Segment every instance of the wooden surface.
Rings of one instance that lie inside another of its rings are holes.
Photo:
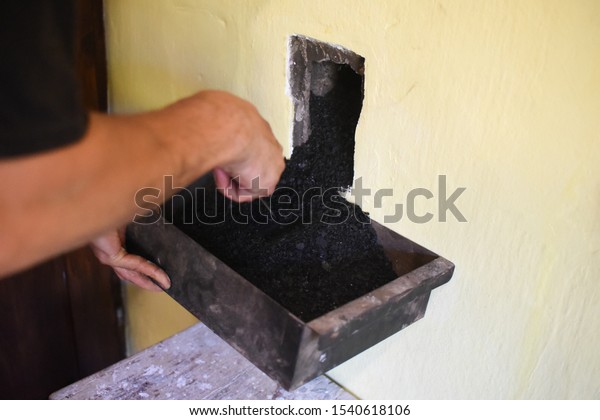
[[[107,107],[107,76],[106,55],[104,21],[103,0],[76,0],[76,12],[77,16],[75,24],[76,37],[75,41],[76,55],[76,68],[80,79],[83,101],[87,109],[106,111]]]
[[[68,289],[64,280],[64,258],[57,258],[22,273],[0,280],[0,399],[31,399],[46,398],[50,392],[81,377],[77,375],[77,353],[70,309]]]
[[[353,399],[355,398],[323,375],[292,392],[287,392],[238,353],[203,324],[196,324],[188,329],[160,343],[93,375],[52,394],[50,399],[209,399],[213,400],[226,399]]]
[[[65,264],[64,275],[67,280],[66,284],[68,288],[72,327],[76,340],[78,379],[85,377],[123,359],[126,355],[124,320],[124,312],[121,294],[121,283],[111,268],[101,265],[88,247],[64,255]]]

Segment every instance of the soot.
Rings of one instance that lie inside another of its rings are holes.
[[[184,223],[183,217],[174,217],[175,224],[188,235],[299,318],[307,322],[371,291],[397,277],[377,240],[376,234],[366,213],[339,194],[353,182],[354,134],[362,106],[362,78],[348,66],[335,64],[332,87],[325,89],[312,89],[309,106],[311,131],[307,142],[295,148],[274,194],[270,197],[243,204],[230,201],[217,192],[212,181],[195,200],[188,202],[184,213],[195,212],[195,222]]]

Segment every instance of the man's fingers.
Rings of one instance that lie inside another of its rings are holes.
[[[227,173],[227,172],[220,168],[215,168],[213,171],[213,175],[215,183],[217,189],[222,190],[223,192],[229,188],[231,183],[231,179]]]
[[[137,255],[129,254],[123,247],[125,233],[125,229],[118,229],[110,232],[98,238],[91,243],[91,248],[100,262],[113,268],[113,269],[122,280],[128,281],[148,290],[161,291],[161,288],[153,282],[157,283],[164,289],[170,288],[170,280],[166,273],[156,265],[149,261]]]
[[[163,290],[155,284],[147,277],[143,275],[136,271],[131,270],[124,268],[115,267],[114,270],[115,272],[121,280],[129,282],[149,291],[158,292]]]
[[[222,194],[229,199],[235,201],[239,201],[237,191],[237,185],[233,179],[227,174],[227,172],[220,168],[215,168],[213,171],[213,175],[217,189]]]
[[[153,263],[137,255],[131,254],[127,254],[114,263],[114,268],[121,268],[136,272],[140,274],[140,276],[146,276],[151,278],[161,285],[164,289],[168,289],[171,283],[169,278],[165,272]]]
[[[263,173],[263,176],[249,176],[244,174],[240,174],[233,179],[223,168],[214,168],[213,173],[216,187],[224,196],[234,201],[241,202],[248,202],[257,198],[269,196],[273,193],[280,175],[285,166],[283,158],[271,167],[275,171],[269,176]]]

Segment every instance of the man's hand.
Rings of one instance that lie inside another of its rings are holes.
[[[274,136],[270,126],[262,117],[252,104],[227,92],[206,90],[188,97],[156,113],[150,113],[145,116],[145,122],[157,132],[166,134],[157,136],[169,140],[168,148],[179,149],[177,154],[182,158],[184,173],[192,172],[190,182],[209,170],[213,171],[217,188],[227,197],[236,201],[250,201],[256,198],[272,194],[285,167],[281,146]]]
[[[163,288],[167,290],[170,286],[170,280],[166,273],[154,264],[139,256],[127,253],[123,246],[125,229],[123,228],[111,232],[93,241],[90,245],[92,250],[101,263],[110,266],[121,280],[128,281],[138,286],[151,291],[161,291],[163,290],[150,280],[150,277]]]
[[[161,189],[165,175],[172,175],[176,185],[188,185],[204,174],[213,171],[217,186],[229,199],[247,201],[272,193],[284,168],[282,149],[267,123],[252,104],[227,92],[203,91],[161,109],[135,115],[119,116],[90,113],[89,126],[83,138],[68,146],[24,157],[0,160],[0,179],[9,180],[0,191],[0,277],[14,273],[28,266],[93,241],[93,249],[102,262],[113,267],[120,277],[150,289],[157,289],[145,276],[149,276],[162,285],[169,286],[168,278],[160,269],[139,257],[127,254],[117,233],[94,240],[99,232],[106,232],[130,222],[139,210],[134,198],[141,188]],[[168,196],[160,194],[149,199],[159,206]],[[33,229],[39,234],[30,235]]]

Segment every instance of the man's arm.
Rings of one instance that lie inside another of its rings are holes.
[[[227,179],[238,178],[237,188],[249,195],[235,198],[245,201],[259,194],[272,193],[284,166],[281,150],[269,127],[250,103],[223,92],[205,91],[160,110],[133,116],[110,116],[91,113],[88,131],[78,143],[58,150],[21,158],[0,160],[0,177],[3,181],[0,197],[0,276],[7,275],[48,258],[84,244],[130,221],[137,210],[133,197],[140,188],[151,187],[161,189],[164,175],[172,175],[176,185],[187,185],[203,174],[216,168],[220,172],[218,187],[224,187]],[[259,176],[261,191],[253,189],[252,180]],[[157,203],[168,197],[160,196]]]

